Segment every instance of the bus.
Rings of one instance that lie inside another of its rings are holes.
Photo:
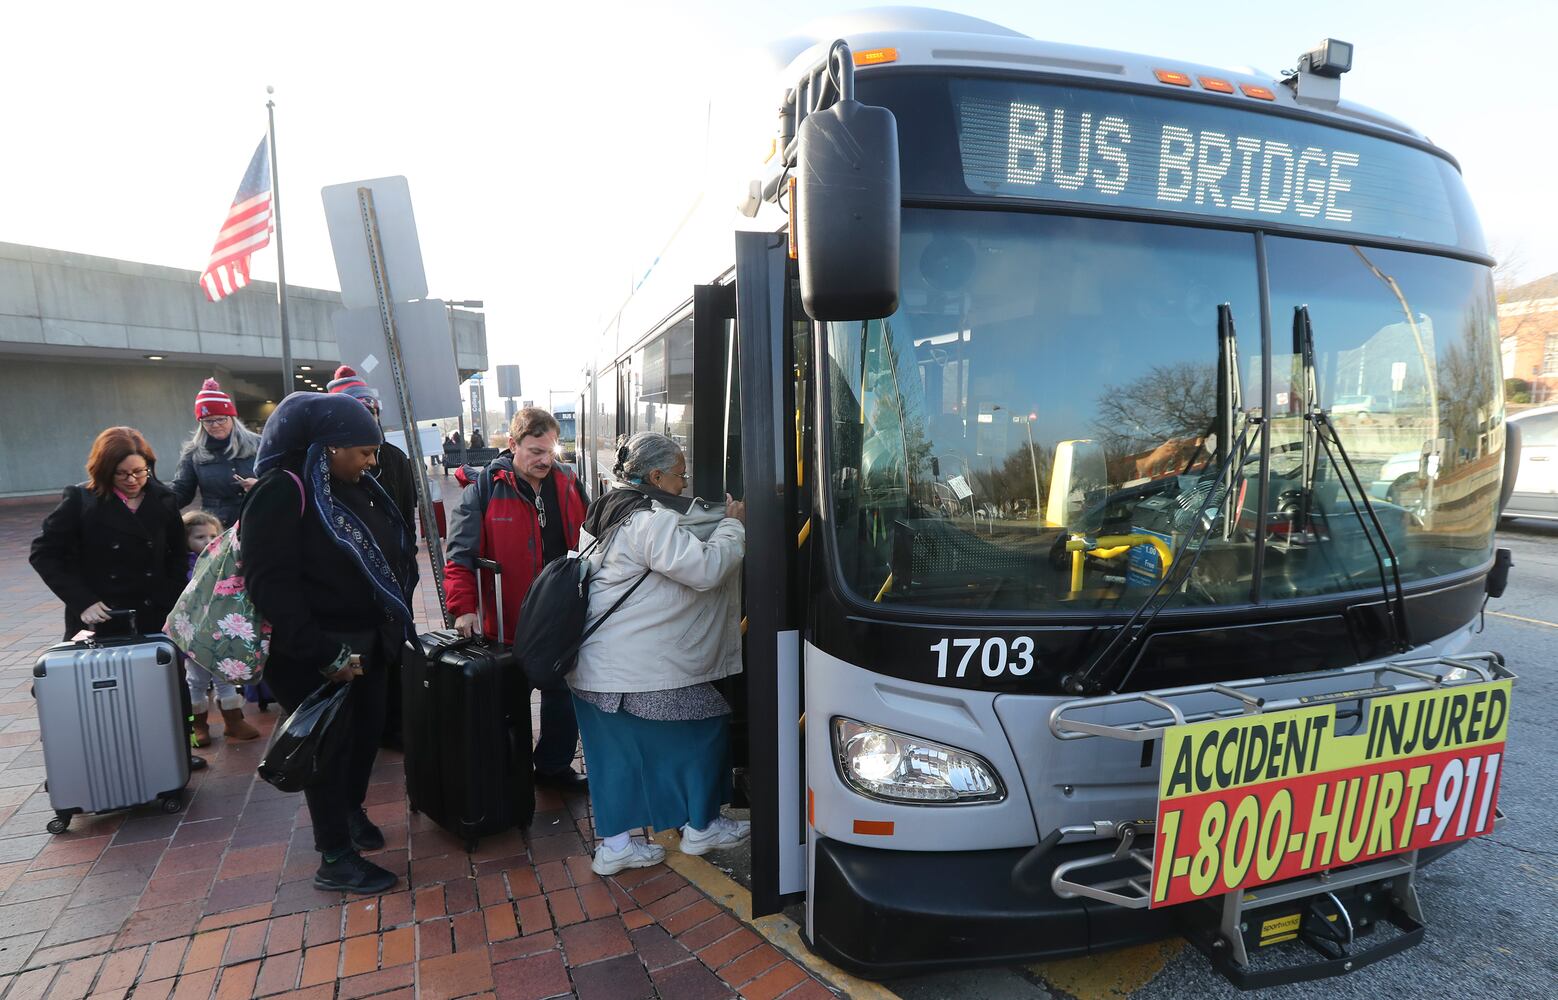
[[[1493,534],[1518,448],[1505,423],[1490,256],[1455,160],[1403,122],[1340,98],[1352,46],[1332,39],[1301,55],[1291,78],[1045,42],[957,13],[884,8],[776,45],[766,100],[732,122],[778,129],[746,163],[737,205],[704,197],[600,336],[581,391],[581,473],[594,491],[609,489],[618,440],[645,429],[668,434],[684,447],[695,494],[746,500],[744,689],[734,694],[733,754],[751,801],[753,914],[799,906],[807,945],[839,967],[866,978],[1079,955],[1182,933],[1242,987],[1342,975],[1419,942],[1427,920],[1415,887],[1428,862],[1503,820],[1496,792],[1513,675],[1499,654],[1478,648],[1473,622],[1509,571]]]
[[[577,458],[577,403],[567,402],[557,406],[552,412],[559,425],[558,449],[562,460],[567,463],[574,463]]]

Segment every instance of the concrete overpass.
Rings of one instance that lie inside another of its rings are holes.
[[[261,423],[281,397],[281,352],[274,283],[256,281],[220,303],[208,303],[197,282],[199,272],[0,242],[0,497],[51,493],[80,480],[91,441],[103,427],[128,423],[144,432],[159,455],[159,474],[170,480],[180,445],[193,430],[192,402],[203,378],[215,375],[234,398],[242,418],[253,427]],[[288,286],[288,312],[296,388],[306,388],[305,378],[323,385],[339,361],[330,316],[342,306],[338,291]],[[462,379],[488,366],[484,315],[454,310],[457,361]]]

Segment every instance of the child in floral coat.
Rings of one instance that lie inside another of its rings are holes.
[[[186,678],[192,703],[195,744],[199,747],[210,746],[209,714],[213,691],[225,724],[226,736],[236,740],[253,740],[262,734],[244,719],[242,711],[244,698],[232,682],[217,677],[191,661],[186,661]],[[208,512],[191,510],[183,515],[189,551],[189,571],[191,575],[200,554],[218,539],[222,531],[221,522]]]

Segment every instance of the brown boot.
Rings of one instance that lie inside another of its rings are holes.
[[[261,735],[259,731],[247,722],[244,718],[241,708],[223,709],[222,714],[225,725],[225,734],[230,739],[244,741],[256,739]]]
[[[209,729],[209,707],[204,713],[193,715],[194,746],[202,748],[207,747],[211,744],[211,735]]]

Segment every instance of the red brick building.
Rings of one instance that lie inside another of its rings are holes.
[[[1508,401],[1514,408],[1558,401],[1558,272],[1517,287],[1501,295],[1498,311],[1503,369]]]

